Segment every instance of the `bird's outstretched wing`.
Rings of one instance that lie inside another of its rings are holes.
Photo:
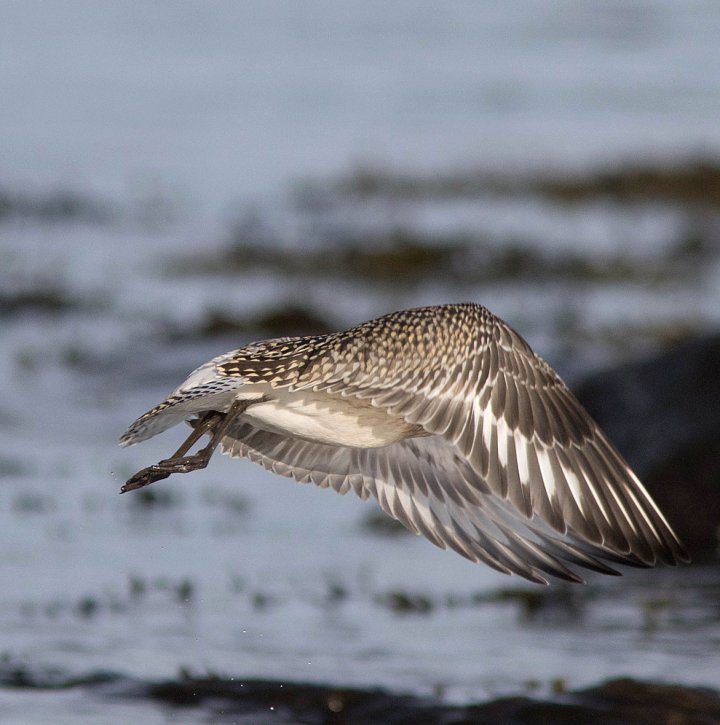
[[[396,312],[339,333],[316,337],[270,340],[227,353],[200,367],[168,400],[139,419],[122,439],[125,445],[140,440],[179,420],[176,414],[228,409],[214,406],[219,400],[229,404],[239,386],[266,386],[262,390],[314,391],[341,398],[352,408],[353,399],[370,404],[412,425],[421,435],[381,448],[368,449],[325,445],[255,429],[241,418],[222,441],[226,452],[256,460],[276,472],[345,491],[352,488],[363,497],[374,495],[387,512],[440,546],[447,546],[470,558],[537,580],[545,573],[577,579],[562,562],[604,570],[600,559],[644,565],[688,561],[686,552],[632,470],[559,377],[508,325],[478,304],[458,304]]]
[[[445,440],[460,460],[465,461],[483,487],[528,520],[541,520],[561,535],[571,531],[573,536],[619,557],[647,565],[689,560],[686,553],[665,519],[623,458],[559,377],[509,326],[482,308],[482,317],[472,340],[459,340],[460,353],[434,363],[431,359],[408,366],[406,355],[397,366],[386,349],[381,356],[358,352],[360,362],[350,366],[342,359],[331,369],[324,358],[321,377],[310,366],[291,387],[325,391],[329,394],[361,398]],[[444,494],[438,500],[451,501],[455,488],[463,482],[443,469],[435,483]],[[466,508],[472,508],[472,499],[466,499]],[[382,368],[372,362],[383,359]]]

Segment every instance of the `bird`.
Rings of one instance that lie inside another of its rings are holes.
[[[469,560],[545,585],[552,578],[581,583],[586,570],[618,576],[616,565],[646,567],[690,561],[686,550],[629,465],[555,371],[507,323],[478,303],[455,303],[397,311],[340,332],[302,337],[281,337],[253,343],[218,356],[200,366],[161,403],[139,417],[119,439],[122,447],[141,442],[185,420],[194,429],[173,456],[138,472],[120,490],[124,494],[169,476],[206,467],[215,449],[234,458],[246,458],[275,473],[344,494],[352,491],[364,500],[374,496],[383,511],[439,547],[453,550]],[[196,454],[187,453],[206,434],[210,442]]]

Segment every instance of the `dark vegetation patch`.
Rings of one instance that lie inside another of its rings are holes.
[[[337,329],[333,323],[318,313],[301,305],[290,304],[286,306],[274,306],[254,314],[241,314],[235,315],[228,312],[215,309],[209,309],[196,324],[191,326],[171,327],[165,331],[166,338],[171,341],[200,340],[221,337],[231,337],[242,338],[252,336],[274,337],[279,336],[325,334]]]
[[[557,584],[551,587],[517,588],[502,588],[486,594],[476,595],[474,599],[477,604],[508,604],[517,606],[522,621],[530,623],[539,619],[545,622],[549,620],[557,622],[574,623],[581,621],[590,592],[573,585]]]
[[[208,674],[200,676],[182,670],[177,678],[160,681],[143,681],[104,671],[72,676],[55,668],[33,668],[6,655],[0,661],[0,686],[9,689],[48,691],[65,691],[82,687],[84,697],[111,705],[118,701],[144,701],[197,712],[198,721],[227,722],[252,722],[257,724],[358,725],[507,725],[513,723],[585,723],[597,725],[680,723],[709,725],[720,721],[720,694],[716,690],[625,679],[611,680],[591,688],[567,692],[562,681],[550,688],[550,694],[543,699],[518,696],[462,706],[444,703],[438,699],[391,692],[377,688],[356,688],[337,685],[265,680]]]
[[[49,223],[76,221],[95,223],[108,223],[116,214],[109,205],[96,199],[74,192],[61,190],[45,193],[34,194],[4,190],[0,190],[0,221],[15,219],[26,219]]]
[[[404,284],[424,279],[433,272],[441,274],[454,270],[453,258],[459,249],[465,251],[465,243],[434,245],[428,240],[398,229],[381,239],[339,239],[322,246],[306,248],[282,248],[278,241],[259,247],[254,240],[239,238],[228,245],[218,256],[186,259],[172,265],[170,269],[179,274],[205,274],[210,273],[232,275],[267,272],[290,277],[317,277],[370,280],[380,283]]]
[[[319,247],[306,248],[258,247],[238,239],[214,257],[193,257],[168,265],[173,272],[180,275],[215,274],[232,276],[270,273],[291,279],[338,280],[395,288],[409,287],[428,282],[438,282],[465,286],[504,282],[630,283],[652,286],[686,279],[717,253],[718,241],[693,233],[691,239],[682,238],[663,255],[647,258],[621,252],[602,254],[580,250],[544,250],[541,244],[528,240],[509,239],[497,242],[460,235],[442,238],[404,229],[397,229],[380,237],[362,238],[349,235]],[[237,330],[237,323],[229,323],[220,314],[208,323],[210,331],[232,326]]]
[[[562,173],[526,177],[500,176],[481,171],[411,175],[363,168],[339,179],[301,185],[295,196],[309,224],[312,243],[288,244],[282,233],[256,215],[236,223],[224,248],[213,255],[204,254],[170,261],[162,268],[178,275],[216,275],[243,276],[265,274],[311,283],[337,281],[392,288],[410,288],[427,282],[467,286],[501,282],[636,284],[651,286],[674,282],[691,283],[720,252],[720,161],[702,160],[675,165],[643,164],[576,174]],[[559,204],[600,200],[629,204],[673,206],[685,223],[673,243],[657,252],[641,255],[630,253],[622,238],[617,238],[617,251],[599,252],[586,246],[555,251],[531,233],[498,238],[482,232],[453,231],[442,234],[415,229],[397,222],[397,217],[387,210],[388,228],[364,232],[351,223],[332,221],[346,205],[353,212],[349,218],[366,218],[369,213],[363,206],[370,197],[385,202],[390,210],[406,201],[437,202],[478,197],[478,203],[488,203],[488,195],[536,197]]]
[[[376,602],[382,606],[397,614],[427,614],[431,612],[435,605],[431,597],[423,594],[407,592],[400,590],[395,590],[376,597]]]
[[[300,205],[319,206],[333,196],[356,198],[382,197],[395,200],[424,199],[455,199],[494,195],[501,196],[536,195],[561,203],[572,203],[597,199],[609,199],[622,203],[657,201],[720,207],[720,159],[690,159],[679,163],[660,164],[640,163],[576,173],[560,172],[553,175],[547,172],[530,175],[502,175],[481,169],[465,171],[427,174],[395,173],[376,168],[361,168],[329,184],[304,183],[298,186],[296,196]]]
[[[75,620],[94,620],[100,617],[111,616],[134,617],[140,605],[165,607],[172,606],[192,607],[197,599],[197,585],[192,579],[185,577],[174,578],[160,575],[151,579],[137,575],[131,575],[128,579],[126,587],[122,590],[108,589],[100,593],[88,592],[66,599],[56,599],[40,603],[29,601],[22,603],[19,608],[21,615],[29,621],[56,620],[64,621]]]
[[[529,624],[540,621],[567,624],[576,624],[582,620],[588,600],[593,595],[588,589],[572,585],[564,586],[556,582],[553,587],[539,587],[501,588],[487,592],[449,593],[441,595],[398,589],[375,595],[374,600],[375,604],[397,615],[424,615],[444,609],[480,608],[490,606],[509,606],[516,610],[522,623]]]
[[[41,286],[31,289],[23,289],[12,292],[6,290],[0,291],[0,316],[9,316],[23,314],[41,314],[50,315],[78,311],[85,308],[86,304],[75,295],[60,286],[50,284],[46,286]]]
[[[15,660],[9,654],[5,653],[0,656],[0,687],[18,689],[65,690],[77,687],[91,687],[118,681],[121,677],[113,673],[99,671],[76,676],[70,675],[60,668],[52,667],[31,667]]]
[[[618,202],[665,201],[686,204],[697,204],[720,207],[720,163],[716,161],[697,160],[674,166],[665,167],[649,166],[629,166],[615,170],[602,171],[575,178],[571,176],[556,178],[540,178],[529,182],[528,186],[533,191],[564,203],[571,203],[599,197],[609,198]]]

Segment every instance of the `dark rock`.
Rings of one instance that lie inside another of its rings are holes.
[[[578,397],[641,477],[687,547],[696,554],[717,546],[717,530],[720,523],[720,334],[695,339],[649,360],[629,364],[594,375],[577,389]]]
[[[60,691],[76,688],[82,690],[84,698],[98,702],[118,699],[159,703],[172,708],[192,709],[198,722],[236,722],[281,725],[463,725],[695,725],[716,725],[720,723],[720,693],[714,690],[625,679],[612,680],[590,689],[558,694],[547,700],[524,697],[507,697],[485,703],[462,706],[447,704],[434,698],[425,698],[373,688],[362,689],[329,685],[206,676],[195,677],[183,672],[177,679],[159,682],[141,681],[102,671],[81,676],[65,674],[57,669],[32,669],[6,656],[0,659],[0,688]]]
[[[489,725],[578,725],[656,725],[675,723],[686,725],[708,725],[720,723],[720,693],[707,689],[643,682],[628,679],[614,680],[593,688],[558,697],[557,701],[540,701],[525,697],[504,698],[480,705],[458,706],[444,704],[431,699],[391,693],[376,689],[341,688],[323,685],[252,680],[230,680],[217,678],[191,679],[149,685],[146,697],[180,707],[210,706],[215,718],[252,715],[255,723],[306,723],[310,725]]]
[[[682,725],[708,725],[720,723],[720,693],[711,689],[685,687],[677,685],[638,681],[630,679],[619,679],[609,681],[597,687],[577,692],[575,696],[596,708],[613,713],[618,722],[645,725],[677,724]]]

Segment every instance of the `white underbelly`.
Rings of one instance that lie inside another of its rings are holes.
[[[374,407],[364,401],[348,398],[335,398],[320,393],[302,392],[273,391],[273,399],[252,405],[242,416],[257,427],[290,436],[327,444],[364,448],[385,446],[408,437],[418,435],[418,429],[399,418],[390,416],[382,410]]]

